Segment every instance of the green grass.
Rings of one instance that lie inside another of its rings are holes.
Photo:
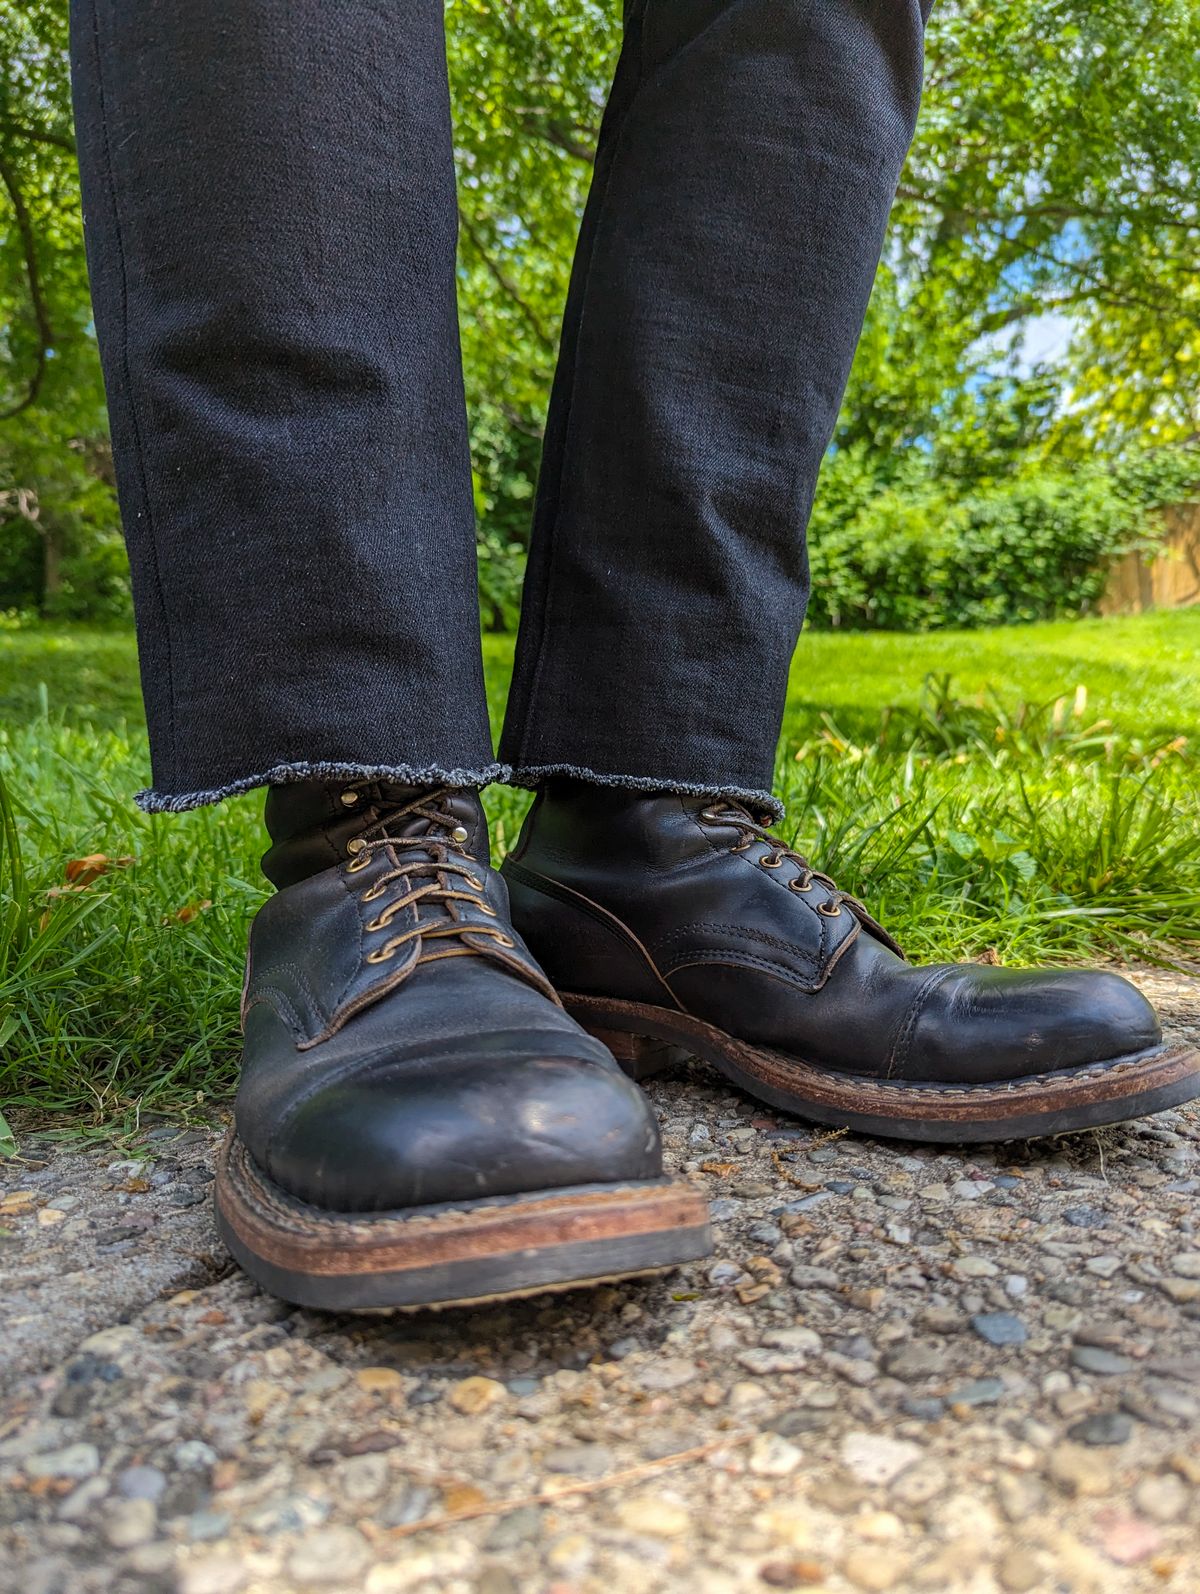
[[[1196,754],[1200,744],[1200,610],[1119,620],[925,636],[809,634],[795,657],[776,783],[791,816],[783,832],[871,904],[918,960],[994,953],[1007,962],[1124,956],[1168,960],[1200,953],[1200,822]],[[0,834],[0,1103],[93,1124],[132,1123],[140,1112],[223,1098],[233,1086],[237,1054],[236,1011],[246,927],[261,900],[259,796],[184,816],[145,817],[128,800],[147,777],[147,758],[132,639],[121,631],[36,628],[0,631],[0,767],[12,811]],[[496,788],[486,797],[498,851],[513,839],[528,796]],[[511,639],[484,639],[493,713],[498,719],[511,660]],[[118,861],[80,890],[68,889],[68,864],[95,853]]]
[[[869,737],[884,706],[894,702],[915,703],[926,675],[950,672],[961,695],[973,694],[990,685],[1010,698],[1040,703],[1085,685],[1094,716],[1111,718],[1129,736],[1158,732],[1186,735],[1200,745],[1200,608],[1102,620],[1053,622],[972,632],[939,632],[922,635],[807,633],[801,638],[791,669],[785,734],[801,734],[827,710],[847,731]]]
[[[791,669],[785,735],[798,740],[819,724],[822,712],[831,713],[846,730],[870,737],[885,706],[898,702],[916,704],[925,676],[950,671],[963,695],[991,685],[1025,701],[1042,702],[1086,684],[1092,707],[1132,734],[1154,727],[1200,740],[1200,609],[1100,621],[1056,622],[978,632],[943,632],[919,635],[806,632],[799,643]],[[78,626],[0,630],[0,725],[22,724],[39,715],[45,703],[69,723],[107,729],[143,721],[134,642],[130,631]],[[485,635],[483,642],[493,720],[498,729],[512,657],[513,638]]]

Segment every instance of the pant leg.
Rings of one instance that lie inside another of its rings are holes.
[[[804,536],[820,462],[832,433],[881,251],[885,226],[919,104],[926,0],[629,0],[625,44],[604,128],[571,287],[547,432],[513,686],[500,752],[524,784],[561,771],[622,785],[732,792],[768,799],[790,663],[809,592]]]
[[[479,644],[472,497],[455,298],[456,207],[441,0],[205,0],[72,0],[72,59],[89,265],[133,583],[155,788],[141,797],[147,808],[184,808],[271,780],[365,772],[468,784],[494,777]]]

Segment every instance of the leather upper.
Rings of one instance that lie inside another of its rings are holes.
[[[559,991],[672,1007],[749,1043],[802,1057],[810,1063],[877,1077],[968,1083],[1013,1079],[1145,1050],[1162,1038],[1153,1009],[1130,983],[1112,973],[1084,970],[1010,970],[980,965],[911,966],[866,909],[761,828],[740,805],[677,795],[650,797],[566,782],[552,783],[538,799],[505,869],[516,921]]]
[[[574,1023],[510,922],[506,884],[487,864],[486,824],[474,792],[429,793],[377,787],[273,788],[267,816],[274,840],[263,866],[284,885],[261,909],[252,927],[243,1003],[244,1067],[235,1110],[239,1133],[262,1170],[291,1195],[329,1209],[375,1211],[592,1183],[655,1177],[662,1171],[658,1133],[648,1106],[601,1046]]]

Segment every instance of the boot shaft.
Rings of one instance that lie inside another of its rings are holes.
[[[429,827],[429,819],[419,812],[405,813],[409,806],[423,799],[455,821],[450,836],[460,850],[486,864],[489,851],[486,819],[475,788],[408,787],[377,781],[302,782],[268,787],[264,817],[272,844],[260,861],[265,876],[279,890],[344,861],[355,849],[353,843],[364,831],[384,823],[395,836],[417,836]]]

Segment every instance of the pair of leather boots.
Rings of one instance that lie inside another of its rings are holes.
[[[268,793],[266,875],[278,889],[254,920],[243,1003],[245,1066],[215,1194],[221,1231],[233,1254],[260,1283],[291,1302],[329,1309],[416,1307],[483,1300],[659,1270],[709,1253],[707,1203],[693,1186],[664,1176],[657,1121],[634,1080],[686,1053],[702,1059],[753,1097],[809,1120],[914,1141],[962,1143],[1049,1134],[1110,1123],[1175,1105],[1200,1093],[1200,1052],[1164,1046],[1153,1009],[1130,983],[1112,973],[1080,970],[1014,971],[979,965],[912,966],[867,909],[770,833],[740,802],[552,781],[541,791],[501,872],[490,868],[486,821],[475,791],[406,788],[368,782],[277,786]]]

